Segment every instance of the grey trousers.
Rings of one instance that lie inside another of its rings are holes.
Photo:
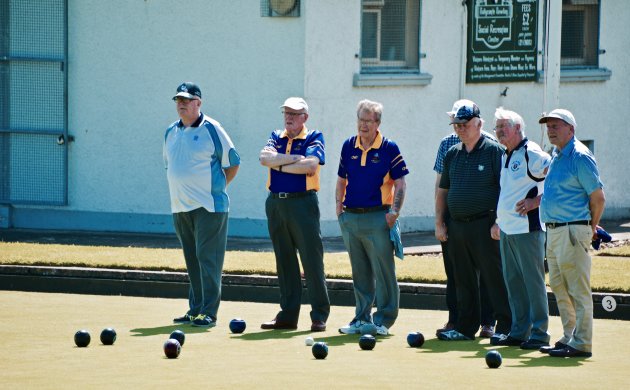
[[[374,323],[390,328],[396,321],[399,310],[400,291],[396,276],[393,247],[385,217],[386,210],[362,214],[342,213],[339,217],[339,221],[343,239],[350,257],[355,298],[356,304],[355,319]],[[376,303],[376,310],[372,316],[371,310]]]
[[[541,231],[528,232],[530,233],[506,235],[503,231],[500,236],[500,246],[504,278],[512,314],[512,325],[509,335],[517,339],[524,340],[532,339],[545,342],[549,342],[548,324],[549,320],[547,295],[545,281],[544,258],[544,250],[545,232]]]
[[[204,314],[216,319],[221,297],[221,280],[227,241],[228,213],[212,213],[203,208],[199,208],[189,212],[173,213],[174,229],[183,249],[188,274],[190,279],[189,298],[189,315],[195,316],[199,314]]]

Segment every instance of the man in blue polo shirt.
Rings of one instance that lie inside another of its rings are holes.
[[[406,190],[405,176],[408,172],[405,162],[396,143],[382,136],[379,127],[381,122],[382,104],[363,99],[357,107],[358,123],[358,134],[346,140],[342,147],[336,189],[336,210],[344,242],[350,257],[356,305],[354,318],[348,325],[340,328],[339,332],[345,334],[359,334],[363,325],[372,323],[376,326],[378,335],[386,335],[398,316],[400,291],[396,277],[394,258],[394,246],[390,237],[390,230],[396,222],[402,207]],[[372,316],[372,307],[376,301],[377,309]]]
[[[182,316],[174,319],[175,323],[190,323],[194,326],[205,327],[215,327],[221,295],[221,279],[227,240],[229,198],[226,192],[227,186],[236,175],[240,162],[240,158],[226,132],[217,121],[201,113],[201,91],[195,83],[186,82],[181,84],[173,98],[180,118],[167,129],[163,149],[163,154],[168,180],[175,231],[182,245],[188,274],[190,279],[189,300],[189,310]]]
[[[549,267],[549,284],[555,296],[563,327],[563,337],[551,347],[542,347],[540,351],[555,357],[592,357],[593,305],[590,283],[591,259],[588,250],[592,240],[596,237],[596,231],[605,206],[605,196],[594,156],[586,146],[575,138],[576,121],[572,113],[564,109],[555,109],[538,121],[546,124],[549,140],[555,147],[552,153],[552,159],[544,186],[544,192],[541,202],[541,220],[547,224],[547,259]]]
[[[317,194],[319,189],[320,167],[325,163],[324,140],[322,133],[317,130],[310,130],[304,125],[308,118],[308,106],[304,99],[297,97],[287,98],[281,107],[283,111],[285,130],[274,130],[260,154],[260,164],[269,168],[268,188],[270,192],[266,202],[266,210],[269,232],[274,248],[280,293],[280,302],[281,310],[274,319],[261,325],[261,329],[296,329],[301,305],[302,284],[297,252],[301,261],[308,290],[308,295],[312,310],[310,314],[312,322],[310,331],[317,332],[325,331],[330,309],[323,263],[323,247],[320,229],[320,215]]]

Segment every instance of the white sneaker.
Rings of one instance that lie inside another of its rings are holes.
[[[377,334],[383,336],[389,335],[388,328],[382,325],[375,324],[377,330]]]
[[[361,334],[360,330],[362,325],[367,324],[369,323],[360,320],[354,319],[348,324],[349,325],[339,328],[339,333],[344,334]]]

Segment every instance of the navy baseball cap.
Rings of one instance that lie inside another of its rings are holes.
[[[461,105],[454,114],[452,121],[451,119],[451,124],[462,124],[467,122],[475,117],[480,117],[480,111],[478,107],[475,103],[471,101],[467,101],[467,102]]]
[[[178,97],[182,97],[188,99],[201,99],[202,96],[199,87],[195,84],[191,82],[185,82],[178,86],[176,95],[173,98],[174,101]]]

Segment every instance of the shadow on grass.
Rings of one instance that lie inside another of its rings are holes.
[[[503,361],[502,367],[518,368],[529,367],[576,367],[582,365],[589,360],[586,358],[555,358],[536,351],[504,346],[493,346],[480,340],[470,341],[443,341],[436,339],[426,340],[423,346],[417,349],[419,353],[436,353],[461,352],[460,358],[465,359],[480,359],[485,364],[483,361],[487,352],[491,350],[496,350],[502,355]],[[464,354],[469,351],[471,354]]]
[[[149,328],[141,328],[131,329],[132,336],[139,336],[144,337],[164,334],[169,336],[174,330],[178,329],[182,330],[186,334],[203,333],[208,332],[211,328],[195,327],[187,325],[177,325],[173,324],[175,325],[171,325]]]
[[[247,341],[257,341],[271,339],[288,339],[303,336],[311,333],[310,331],[282,330],[261,330],[261,331],[245,333],[239,334],[233,334],[230,338]]]
[[[309,331],[277,330],[271,330],[267,331],[261,331],[253,333],[234,334],[231,338],[246,341],[257,341],[271,339],[288,339],[298,337],[305,337],[308,335],[312,336],[316,342],[324,342],[330,346],[338,346],[348,344],[358,344],[358,342],[360,335],[350,335],[342,334],[336,335],[320,336],[316,333]],[[389,338],[389,336],[377,336],[377,343]]]

